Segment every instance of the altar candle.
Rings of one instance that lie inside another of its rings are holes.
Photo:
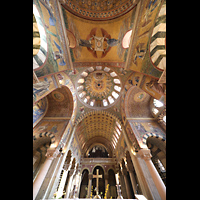
[[[116,179],[116,183],[118,186],[119,183],[118,174],[119,173],[115,174]]]

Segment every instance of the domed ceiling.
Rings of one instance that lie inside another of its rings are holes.
[[[120,16],[131,10],[136,4],[135,1],[129,0],[63,0],[61,3],[64,7],[66,9],[72,13],[78,16],[86,19],[97,20],[107,20],[115,18]]]
[[[78,97],[81,102],[88,107],[93,108],[106,108],[108,107],[116,101],[120,95],[121,87],[121,82],[116,72],[107,67],[97,66],[96,67],[92,67],[88,68],[83,72],[81,74],[78,78],[76,82],[76,86]]]
[[[48,110],[46,114],[46,117],[67,117],[71,116],[73,108],[73,99],[71,94],[68,88],[64,86],[60,87],[62,88],[58,88],[55,90],[50,94],[47,97],[49,105]]]
[[[128,92],[126,99],[127,106],[126,111],[127,117],[146,118],[151,118],[152,116],[151,112],[149,108],[151,96],[138,87],[132,86]]]

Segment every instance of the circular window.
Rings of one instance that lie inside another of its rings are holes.
[[[105,108],[111,105],[112,104],[119,98],[122,86],[121,83],[120,79],[116,72],[107,67],[97,66],[95,67],[91,67],[87,68],[84,72],[81,73],[76,82],[76,88],[79,100],[84,104],[92,108],[96,108],[98,107]]]

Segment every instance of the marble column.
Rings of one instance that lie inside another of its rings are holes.
[[[123,198],[127,199],[128,198],[125,184],[124,177],[122,174],[122,170],[119,170],[120,183],[121,187],[121,191]]]
[[[63,173],[60,183],[57,194],[57,198],[61,197],[63,195],[63,191],[65,186],[65,181],[66,183],[67,176],[69,169],[69,167],[72,165],[68,164],[65,163],[63,167]]]
[[[67,196],[69,196],[71,185],[74,172],[74,169],[70,169],[69,175],[69,179],[66,187],[66,193],[65,198],[70,198]]]
[[[93,174],[89,174],[88,177],[89,181],[88,179],[88,185],[87,198],[90,198],[91,190],[92,182]]]
[[[81,168],[79,168],[77,176],[78,176],[77,181],[77,189],[76,198],[80,197],[79,196],[80,189],[81,183],[82,173],[80,173]]]
[[[128,199],[132,199],[131,190],[128,179],[127,175],[128,177],[127,170],[125,169],[122,170],[122,176],[123,174],[126,189],[127,193]]]
[[[130,164],[127,165],[127,166],[129,173],[132,185],[134,192],[134,194],[137,194],[137,186],[135,177],[134,172],[133,166]]]
[[[166,200],[166,188],[160,176],[151,160],[152,155],[150,154],[150,150],[148,149],[141,149],[138,153],[142,159],[144,159],[145,162],[148,168],[153,180],[162,200]]]
[[[54,158],[56,158],[59,153],[59,150],[57,149],[48,149],[46,154],[45,156],[47,157],[40,171],[39,172],[39,173],[34,181],[33,186],[33,199],[35,199],[43,182],[46,175],[52,162]]]

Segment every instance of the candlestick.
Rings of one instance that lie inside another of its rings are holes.
[[[121,191],[120,186],[122,185],[117,184],[116,187],[117,187],[117,191],[118,195],[117,199],[123,199],[122,194],[121,196]]]
[[[116,181],[117,186],[119,183],[118,173],[116,173],[115,175]]]

